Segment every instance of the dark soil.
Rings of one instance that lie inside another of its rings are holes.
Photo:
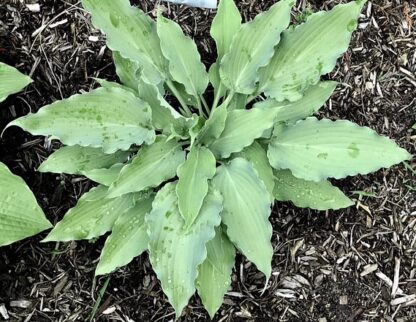
[[[346,179],[337,183],[356,202],[356,206],[342,211],[322,213],[295,208],[289,203],[277,204],[271,218],[274,229],[273,241],[275,252],[272,277],[264,293],[264,277],[242,257],[238,257],[233,276],[233,285],[214,321],[403,321],[416,321],[416,301],[408,300],[397,306],[394,301],[404,295],[416,296],[416,166],[414,162],[370,175]],[[334,119],[343,118],[365,125],[393,138],[412,153],[416,154],[416,132],[410,129],[416,121],[416,26],[412,25],[416,15],[414,0],[369,0],[351,46],[329,78],[340,82],[338,90],[320,114]],[[104,37],[91,27],[88,17],[76,0],[51,0],[25,1],[42,5],[39,13],[31,12],[23,5],[4,0],[0,5],[0,60],[15,66],[32,77],[36,81],[23,92],[10,98],[0,105],[0,132],[9,121],[57,100],[94,87],[93,77],[116,79],[110,53],[105,47]],[[108,277],[94,279],[94,270],[104,241],[41,244],[40,240],[45,234],[0,249],[0,307],[3,303],[12,321],[88,321],[99,292]],[[88,180],[77,177],[36,173],[36,168],[59,145],[41,137],[33,137],[15,127],[6,131],[0,142],[0,160],[26,180],[51,221],[56,223],[91,184]],[[98,321],[172,321],[175,314],[163,294],[146,256],[142,256],[112,275],[96,316]],[[209,28],[214,12],[166,5],[170,17],[178,21],[188,34],[195,38],[205,63],[211,64],[215,56],[215,47],[209,37]],[[306,9],[329,9],[343,0],[298,0],[293,18]],[[238,3],[246,20],[269,7],[274,1],[243,0]],[[206,321],[210,319],[195,296],[180,321]],[[132,1],[151,14],[156,5],[152,0]],[[400,291],[392,292],[392,282],[398,283]]]

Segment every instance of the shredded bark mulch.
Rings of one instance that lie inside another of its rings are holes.
[[[290,203],[277,203],[271,218],[274,227],[273,242],[275,252],[272,276],[263,294],[265,279],[252,265],[239,255],[232,277],[233,283],[214,321],[346,321],[416,321],[416,165],[414,161],[369,175],[346,179],[335,183],[357,203],[355,207],[340,211],[317,212],[293,207]],[[337,91],[319,115],[335,119],[347,119],[372,128],[393,138],[411,153],[416,154],[416,131],[410,128],[416,121],[416,6],[414,0],[368,0],[349,50],[340,61],[335,71],[326,78],[340,82]],[[95,87],[94,77],[117,80],[113,64],[103,36],[91,26],[88,15],[77,0],[31,0],[25,4],[4,0],[0,5],[0,60],[15,66],[32,77],[36,81],[23,92],[8,99],[0,107],[0,132],[9,121],[52,102]],[[90,242],[53,243],[41,244],[43,234],[0,249],[0,321],[8,316],[10,321],[88,321],[107,277],[94,279],[94,272],[104,239]],[[81,195],[91,187],[91,182],[80,177],[36,173],[36,167],[60,145],[41,137],[34,137],[15,127],[6,131],[0,142],[0,160],[26,180],[51,221],[56,223]],[[112,275],[96,312],[95,321],[173,321],[174,313],[162,291],[145,254]],[[208,34],[214,14],[210,11],[165,4],[169,17],[175,19],[197,42],[204,62],[208,65],[215,59],[215,46]],[[303,20],[305,12],[331,8],[343,0],[298,0],[293,16],[294,22]],[[238,3],[245,19],[250,19],[273,4],[272,0],[263,1],[245,0]],[[195,296],[179,321],[209,321],[208,316]],[[134,4],[154,16],[155,2],[134,0]]]

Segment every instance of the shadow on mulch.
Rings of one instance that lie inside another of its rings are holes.
[[[214,321],[414,321],[414,303],[392,306],[391,283],[396,272],[400,293],[415,294],[416,186],[415,173],[409,170],[414,164],[407,168],[402,165],[370,175],[338,181],[337,185],[356,201],[356,207],[336,212],[319,213],[305,209],[297,209],[288,203],[278,203],[271,218],[274,228],[273,243],[275,251],[272,277],[263,296],[264,277],[239,255],[234,271],[232,287]],[[372,128],[393,138],[412,153],[416,153],[416,138],[410,127],[416,120],[416,64],[416,35],[411,23],[416,14],[416,8],[403,1],[369,1],[350,48],[329,78],[340,82],[337,91],[319,115],[335,119],[344,118]],[[57,100],[94,87],[93,77],[116,79],[110,52],[106,49],[103,36],[91,27],[87,15],[75,0],[65,1],[41,0],[41,13],[32,13],[21,5],[9,3],[0,7],[0,60],[15,66],[32,77],[36,81],[23,92],[10,98],[0,106],[0,132],[9,121]],[[4,303],[11,321],[88,321],[93,305],[106,278],[93,279],[94,271],[103,241],[41,244],[42,235],[0,249],[0,305]],[[44,138],[31,136],[16,128],[10,128],[0,141],[0,159],[28,183],[51,221],[55,223],[92,184],[83,178],[62,175],[36,173],[36,168],[59,145]],[[112,275],[96,321],[172,321],[174,315],[145,256],[141,256]],[[215,47],[208,35],[213,12],[167,5],[167,15],[176,20],[197,41],[204,63],[211,64],[215,56]],[[193,298],[180,321],[209,321],[198,298]],[[246,1],[238,1],[244,18],[249,19],[259,12],[268,8],[274,1]],[[343,1],[313,1],[299,0],[295,15],[306,8],[325,9]],[[154,2],[147,1],[132,1],[150,14],[154,8]]]

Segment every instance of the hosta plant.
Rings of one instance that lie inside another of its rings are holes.
[[[25,183],[21,178],[11,173],[5,164],[0,162],[0,246],[7,245],[22,239],[36,234],[52,226],[45,217],[34,196]],[[30,78],[20,73],[17,69],[0,62],[0,104],[10,95],[18,92],[32,82]]]
[[[409,158],[409,154],[389,139],[378,135],[373,130],[345,121],[320,120],[312,116],[331,95],[337,84],[319,79],[334,68],[337,59],[346,51],[364,2],[357,1],[335,6],[331,11],[313,13],[304,24],[289,27],[293,0],[281,0],[251,21],[244,23],[232,0],[222,0],[212,26],[211,33],[217,45],[218,58],[207,72],[194,43],[176,23],[164,17],[159,9],[156,22],[125,0],[83,0],[83,7],[91,13],[93,25],[105,33],[108,47],[112,50],[117,73],[122,84],[98,79],[100,88],[56,102],[11,123],[35,135],[48,135],[66,145],[52,154],[40,167],[39,171],[83,175],[100,184],[84,195],[46,237],[45,241],[66,241],[96,238],[110,231],[95,274],[107,274],[126,264],[144,251],[148,251],[151,263],[178,317],[196,291],[211,316],[217,311],[228,288],[237,249],[269,279],[273,252],[271,241],[272,229],[269,218],[273,201],[292,201],[296,206],[323,210],[349,207],[354,203],[327,179],[369,173],[398,163]],[[166,100],[166,94],[172,94],[177,100]]]

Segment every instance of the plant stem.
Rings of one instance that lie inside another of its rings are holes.
[[[184,115],[190,117],[192,114],[191,110],[190,110],[182,96],[175,86],[171,80],[168,80],[166,83],[169,89],[172,93],[178,100],[182,107],[183,111],[182,111]]]
[[[235,93],[233,90],[232,92],[230,92],[226,99],[223,103],[222,105],[225,105],[223,106],[228,107],[229,104],[233,98]]]
[[[210,113],[212,114],[212,113],[217,107],[220,99],[220,95],[222,91],[222,87],[223,87],[222,83],[220,81],[220,84],[215,96],[212,108]]]
[[[200,97],[203,104],[204,110],[206,111],[203,111],[203,115],[201,115],[207,118],[209,114],[209,107],[203,95],[200,96]]]

